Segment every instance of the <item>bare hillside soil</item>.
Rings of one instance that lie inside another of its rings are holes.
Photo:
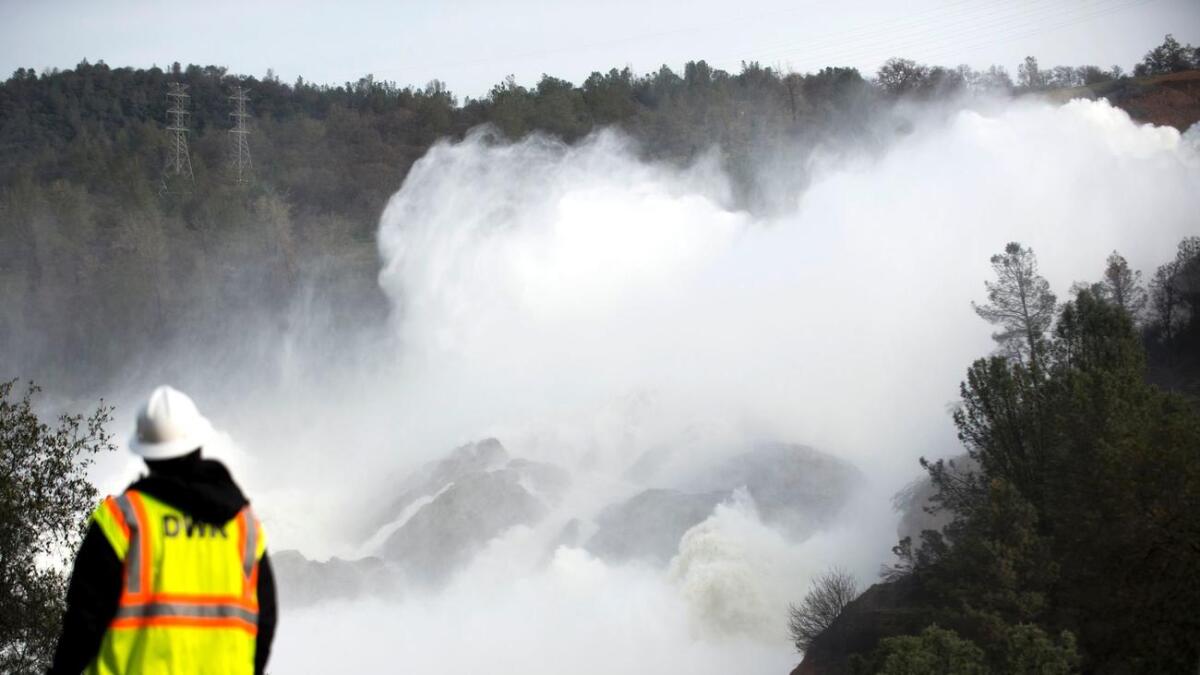
[[[1190,70],[1177,73],[1107,82],[1088,86],[1049,91],[1042,94],[1054,100],[1066,101],[1075,98],[1105,98],[1128,113],[1134,120],[1164,126],[1172,126],[1181,131],[1185,131],[1200,120],[1200,70]]]

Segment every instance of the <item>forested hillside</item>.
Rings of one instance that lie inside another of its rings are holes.
[[[366,78],[336,86],[237,76],[222,67],[114,68],[100,62],[60,72],[20,69],[0,87],[0,338],[5,344],[0,371],[93,385],[153,346],[179,341],[196,344],[250,322],[285,327],[288,308],[300,294],[336,309],[330,321],[371,322],[382,316],[374,233],[379,212],[413,165],[439,138],[458,138],[471,129],[489,123],[500,137],[517,138],[535,131],[573,143],[599,127],[616,126],[632,136],[648,159],[685,164],[713,151],[732,180],[734,205],[762,212],[782,207],[804,186],[809,150],[875,152],[910,125],[891,104],[900,99],[942,100],[960,93],[1003,95],[1124,77],[1120,69],[1059,67],[1043,72],[1031,58],[1021,65],[1016,84],[1002,67],[983,72],[927,66],[893,58],[872,79],[844,67],[797,75],[748,62],[735,74],[690,61],[679,74],[666,67],[641,76],[626,69],[593,74],[579,85],[546,75],[531,89],[508,78],[482,99],[459,100],[436,80],[419,89]],[[174,81],[188,86],[194,182],[163,179],[167,85]],[[252,182],[237,187],[229,174],[230,88],[237,83],[250,89]],[[1143,63],[1147,75],[1192,67],[1194,49],[1176,44],[1172,55]]]

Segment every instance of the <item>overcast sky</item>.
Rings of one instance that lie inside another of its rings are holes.
[[[1042,66],[1091,64],[1129,68],[1170,31],[1183,43],[1200,44],[1200,0],[709,0],[614,0],[465,0],[457,3],[299,0],[179,2],[120,0],[0,0],[0,75],[6,76],[19,67],[71,67],[85,58],[115,66],[165,66],[173,62],[224,65],[233,72],[262,76],[270,68],[287,82],[301,76],[310,81],[338,84],[372,72],[376,77],[419,86],[437,77],[460,96],[480,96],[510,73],[522,84],[534,84],[543,72],[579,82],[592,71],[627,66],[644,73],[665,64],[679,70],[687,60],[705,59],[715,66],[736,72],[742,59],[804,72],[828,65],[849,65],[871,74],[890,55],[936,64],[1005,65],[1015,77],[1017,64],[1027,53],[1037,56]]]

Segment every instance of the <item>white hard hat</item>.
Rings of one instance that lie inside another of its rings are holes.
[[[133,452],[148,460],[162,460],[183,456],[201,447],[208,439],[212,430],[210,422],[201,415],[191,398],[176,389],[164,385],[155,389],[138,413],[136,433],[129,443]]]

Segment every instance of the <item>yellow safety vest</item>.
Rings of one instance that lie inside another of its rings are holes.
[[[257,581],[259,563],[266,548],[261,526],[248,505],[224,525],[200,523],[178,509],[132,489],[119,496],[107,498],[91,515],[123,563],[124,577],[118,610],[104,637],[98,655],[85,672],[96,675],[122,675],[132,673],[158,673],[253,674],[258,614]]]

